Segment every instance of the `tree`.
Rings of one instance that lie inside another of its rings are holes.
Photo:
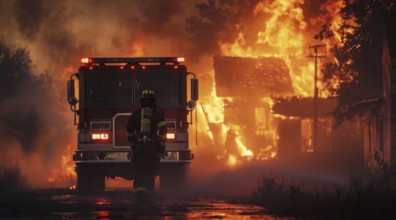
[[[34,76],[32,62],[29,53],[26,49],[7,44],[4,38],[0,37],[0,109],[0,119],[3,123],[0,123],[0,143],[4,140],[16,139],[20,144],[24,152],[30,153],[34,152],[36,147],[35,143],[42,132],[44,127],[40,113],[35,105],[35,98],[39,99],[47,91],[45,87],[49,77],[43,74],[39,76]],[[5,148],[9,146],[0,144],[0,146]],[[31,97],[34,97],[34,101],[30,101]]]
[[[0,101],[2,101],[9,96],[14,94],[23,80],[31,76],[32,68],[32,62],[30,58],[29,54],[27,50],[23,48],[18,48],[12,45],[7,45],[3,37],[0,37]]]
[[[331,30],[329,24],[323,25],[323,29],[314,37],[320,40],[333,38],[338,35],[340,40],[332,49],[332,53],[336,59],[336,61],[324,64],[323,75],[326,88],[338,97],[338,105],[333,114],[338,125],[347,120],[353,120],[354,116],[361,114],[364,109],[360,108],[355,108],[354,103],[365,100],[375,98],[380,98],[382,94],[381,55],[383,35],[386,24],[390,22],[389,15],[395,14],[396,0],[370,0],[364,1],[344,0],[344,5],[339,12],[342,22],[337,30]],[[335,81],[339,82],[338,87],[333,87]]]

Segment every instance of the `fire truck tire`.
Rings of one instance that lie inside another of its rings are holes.
[[[104,191],[105,187],[105,180],[104,176],[96,174],[92,174],[87,172],[79,172],[77,175],[77,191],[80,193],[99,193]]]
[[[185,188],[186,186],[188,169],[188,165],[184,164],[161,164],[160,183],[159,182],[160,190],[163,192],[168,192],[173,194],[178,192],[182,192]]]

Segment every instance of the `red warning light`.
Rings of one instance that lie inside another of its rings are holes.
[[[81,58],[81,63],[85,64],[89,64],[92,63],[92,59],[88,58]]]
[[[178,57],[176,58],[177,62],[184,62],[185,60],[185,58],[183,57]]]

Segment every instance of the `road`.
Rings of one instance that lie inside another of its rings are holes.
[[[71,190],[51,189],[35,191],[35,198],[29,205],[29,198],[19,204],[15,201],[6,205],[2,204],[0,211],[0,218],[47,219],[214,219],[212,218],[225,219],[285,219],[287,218],[274,217],[266,214],[263,207],[243,203],[241,199],[231,198],[221,198],[190,196],[180,196],[176,197],[166,196],[158,192],[154,192],[150,201],[143,203],[139,203],[131,190],[122,190],[108,191],[95,195],[91,194],[85,195],[78,194]]]

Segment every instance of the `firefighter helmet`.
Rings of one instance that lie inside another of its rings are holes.
[[[155,94],[153,90],[149,89],[146,89],[142,91],[142,94],[140,98],[143,99],[155,99]]]

